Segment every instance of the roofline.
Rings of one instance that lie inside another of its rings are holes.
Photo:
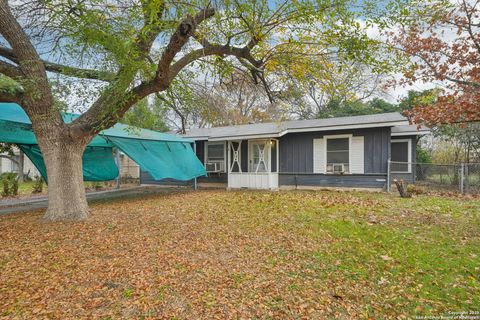
[[[218,136],[211,138],[206,137],[202,136],[203,139],[193,137],[189,135],[189,138],[196,140],[220,141],[229,140],[255,139],[256,138],[274,138],[281,137],[289,133],[314,132],[326,131],[335,130],[335,131],[340,130],[356,129],[367,128],[390,127],[408,124],[408,120],[398,121],[382,122],[353,125],[337,125],[317,127],[304,128],[292,129],[288,129],[281,131],[277,133],[272,133],[245,135],[240,135]]]
[[[252,139],[271,138],[277,138],[281,136],[277,133],[269,133],[265,134],[254,134],[250,135],[232,136],[227,136],[217,137],[209,139],[206,140],[210,141],[230,141],[237,140]]]
[[[420,135],[426,135],[431,133],[431,131],[429,130],[422,130],[420,131],[414,131],[396,132],[395,133],[393,132],[392,131],[391,136],[403,136]]]
[[[399,121],[379,122],[366,123],[355,125],[337,125],[317,127],[306,128],[290,129],[284,131],[279,135],[281,136],[288,133],[304,132],[319,131],[337,130],[352,129],[366,128],[387,127],[391,127],[399,125],[405,125],[405,123],[408,123],[408,120],[403,120]]]

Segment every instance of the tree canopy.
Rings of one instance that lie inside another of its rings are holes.
[[[438,124],[467,122],[480,120],[480,108],[478,103],[480,96],[480,14],[478,1],[469,1],[465,0],[451,1],[441,0],[413,1],[394,1],[389,5],[390,17],[383,20],[381,25],[387,36],[389,45],[393,47],[397,54],[404,57],[402,67],[404,78],[399,82],[404,83],[412,83],[418,81],[429,83],[437,83],[442,90],[434,103],[419,103],[408,112],[414,122],[422,122],[432,125]]]

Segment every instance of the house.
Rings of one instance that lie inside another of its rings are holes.
[[[428,133],[425,129],[420,130],[414,125],[410,125],[407,119],[399,113],[386,113],[380,114],[323,119],[287,121],[283,122],[240,125],[224,127],[192,129],[185,136],[195,141],[196,154],[205,166],[209,176],[197,179],[199,183],[221,183],[229,188],[272,189],[295,187],[335,187],[384,188],[387,180],[387,170],[389,166],[394,177],[410,180],[415,180],[412,164],[415,160],[417,139],[421,135]],[[156,183],[146,173],[141,172],[141,183]]]
[[[10,155],[4,154],[0,155],[0,174],[8,172],[13,172],[19,174],[20,167],[19,162],[23,160],[23,171],[24,177],[32,179],[38,176],[41,176],[39,172],[31,161],[26,156],[22,155],[18,148],[14,147],[13,150],[13,157],[9,156]]]

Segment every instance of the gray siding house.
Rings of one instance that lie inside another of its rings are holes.
[[[411,180],[415,179],[411,162],[415,161],[415,153],[418,136],[428,133],[428,130],[418,130],[416,125],[409,125],[408,120],[398,112],[372,115],[310,120],[302,120],[209,128],[193,129],[185,135],[195,141],[196,154],[205,166],[209,176],[197,179],[201,183],[223,183],[227,188],[276,189],[286,187],[338,187],[381,188],[385,187],[387,178],[387,163],[391,158],[391,171],[396,177]],[[142,172],[142,183],[176,183],[171,181],[154,182],[147,174]]]

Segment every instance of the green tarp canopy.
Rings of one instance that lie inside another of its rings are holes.
[[[140,166],[141,170],[146,171],[156,180],[168,178],[185,181],[197,177],[206,175],[205,169],[191,148],[192,141],[175,135],[162,133],[150,130],[132,127],[119,123],[114,126],[99,133],[88,145],[83,155],[83,173],[85,181],[105,181],[115,179],[119,173],[113,155],[113,147],[117,148],[126,154]],[[24,153],[33,163],[46,180],[46,170],[42,155],[33,132],[30,119],[19,105],[12,103],[0,103],[0,142],[17,144]],[[65,122],[71,122],[80,115],[64,112],[63,117]]]

